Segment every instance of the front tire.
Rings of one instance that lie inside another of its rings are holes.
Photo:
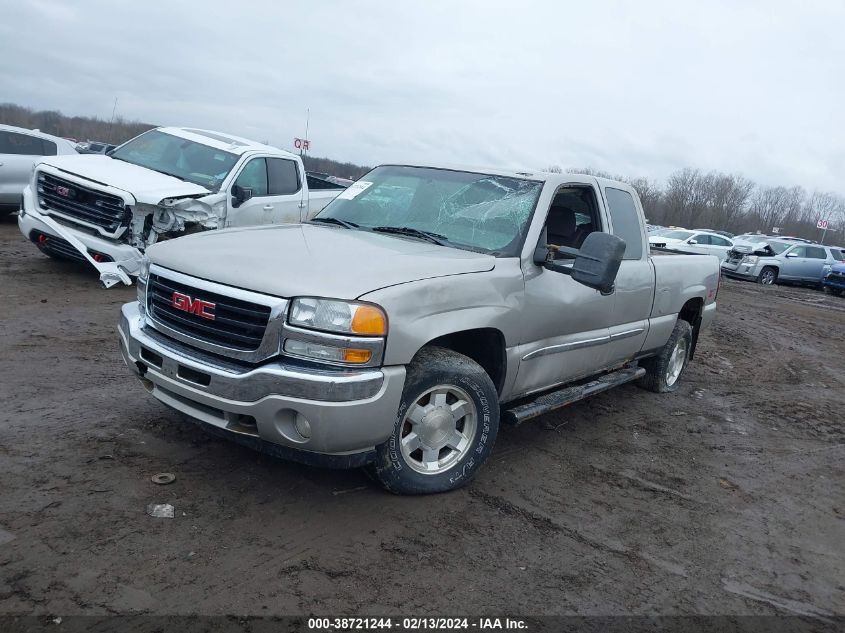
[[[679,319],[676,323],[671,336],[658,355],[643,360],[639,363],[646,371],[646,375],[640,379],[638,384],[643,388],[658,393],[664,393],[676,391],[680,382],[680,378],[687,365],[689,358],[689,353],[692,348],[692,328],[688,322]]]
[[[757,282],[763,285],[772,285],[776,284],[778,277],[778,272],[776,268],[769,266],[762,269],[757,278]]]
[[[492,380],[482,367],[464,355],[440,347],[429,347],[420,351],[409,366],[404,389],[393,433],[387,442],[377,448],[377,460],[369,466],[371,473],[391,492],[410,495],[444,492],[463,486],[475,476],[492,449],[498,431],[499,419],[498,395]]]

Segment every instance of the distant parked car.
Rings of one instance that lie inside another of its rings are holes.
[[[839,262],[831,266],[826,271],[822,278],[822,285],[825,292],[838,296],[842,296],[845,291],[845,262]]]
[[[721,266],[722,272],[727,276],[755,281],[767,285],[784,282],[820,284],[823,270],[843,260],[844,255],[841,249],[815,244],[807,244],[786,240],[764,240],[755,243],[747,242],[736,243]]]
[[[51,156],[77,153],[72,143],[62,138],[32,130],[6,125],[0,125],[0,216],[16,211],[20,208],[23,191],[30,179],[33,165],[43,156]]]
[[[791,236],[775,234],[765,234],[757,232],[759,233],[747,233],[733,236],[733,240],[735,243],[740,241],[753,242],[764,240],[772,240],[793,242],[814,243],[813,241],[803,238]]]
[[[346,181],[342,179],[319,172],[306,172],[307,183],[310,191],[321,190],[341,190],[347,188],[352,181]]]
[[[653,233],[649,235],[649,245],[676,250],[680,250],[686,252],[715,255],[722,261],[726,259],[728,252],[733,245],[732,241],[712,231],[683,230],[671,230],[660,234]]]
[[[693,229],[696,231],[703,231],[711,233],[715,233],[722,236],[727,238],[731,238],[736,237],[732,233],[725,231],[720,230],[704,229]]]
[[[102,142],[90,141],[87,141],[76,144],[77,153],[88,154],[105,154],[117,147],[115,144],[110,144]]]

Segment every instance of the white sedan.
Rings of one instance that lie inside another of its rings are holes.
[[[695,231],[680,229],[666,232],[661,235],[649,235],[649,242],[651,246],[658,246],[673,250],[681,250],[687,252],[716,255],[722,261],[726,260],[728,251],[733,247],[733,242],[729,239],[716,233],[707,231]]]

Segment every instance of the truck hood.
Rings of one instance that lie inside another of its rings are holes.
[[[442,246],[416,240],[364,231],[304,224],[229,229],[190,236],[158,243],[146,251],[153,264],[219,283],[280,297],[308,295],[353,299],[377,289],[422,279],[493,270],[496,257]]]
[[[204,187],[136,165],[102,155],[83,155],[48,156],[40,162],[62,171],[73,174],[99,184],[108,185],[127,192],[139,202],[149,204],[158,204],[162,199],[207,195],[211,192]]]

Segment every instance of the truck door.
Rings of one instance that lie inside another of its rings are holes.
[[[520,340],[520,362],[514,392],[525,394],[591,374],[605,366],[610,323],[614,299],[612,295],[604,295],[573,280],[570,275],[545,269],[529,261],[524,265],[525,301]],[[560,246],[554,262],[564,265],[571,265],[584,239],[590,232],[603,230],[605,224],[595,187],[587,184],[575,184],[559,188],[546,214],[546,225],[539,241]]]
[[[603,192],[610,218],[613,234],[626,241],[626,249],[617,277],[613,294],[613,306],[609,319],[610,340],[608,346],[608,361],[612,364],[624,362],[633,358],[643,347],[648,331],[648,318],[651,312],[654,296],[655,279],[653,267],[648,258],[647,240],[644,229],[645,220],[633,191],[614,187],[605,187]]]
[[[245,163],[233,184],[252,190],[252,197],[235,208],[230,188],[228,199],[230,205],[229,226],[249,226],[280,223],[292,223],[300,221],[300,206],[302,202],[303,189],[296,161],[274,157],[253,157]]]

